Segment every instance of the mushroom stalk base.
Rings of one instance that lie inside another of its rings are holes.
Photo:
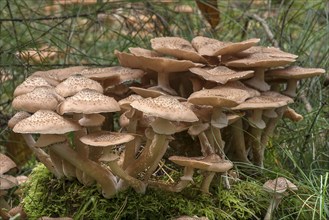
[[[23,137],[25,141],[28,146],[33,152],[41,163],[43,163],[49,171],[57,177],[58,177],[59,179],[60,175],[55,168],[53,163],[50,158],[50,156],[41,149],[39,148],[34,147],[35,143],[36,143],[32,136],[29,134],[22,134]]]
[[[106,198],[110,198],[114,196],[116,193],[116,183],[114,175],[110,172],[98,164],[88,159],[83,158],[79,154],[69,147],[68,147],[66,143],[61,143],[63,144],[57,144],[52,146],[52,150],[58,155],[62,158],[68,161],[73,165],[87,174],[98,182],[101,186],[103,192],[103,196]]]

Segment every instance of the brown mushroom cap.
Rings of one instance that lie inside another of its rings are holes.
[[[150,50],[138,47],[133,47],[135,48],[130,47],[129,50],[130,53],[137,56],[154,57],[161,57],[161,55],[155,51]]]
[[[272,47],[254,46],[251,47],[237,54],[234,55],[241,58],[248,56],[252,54],[258,53],[267,54],[272,57],[280,57],[293,59],[297,59],[298,57],[298,56],[293,54],[282,51],[280,48]]]
[[[32,74],[31,76],[38,76],[44,78],[47,82],[49,79],[51,80],[60,82],[66,79],[72,75],[78,74],[79,73],[85,69],[89,68],[88,67],[82,66],[75,66],[71,67],[63,68],[59,69],[55,69],[44,71],[38,71]]]
[[[63,142],[67,140],[66,136],[62,135],[54,134],[41,134],[34,146],[37,147],[44,147],[57,143]]]
[[[207,56],[216,56],[230,54],[234,54],[245,50],[257,44],[260,40],[261,39],[256,38],[250,39],[240,42],[233,43],[231,42],[224,42],[213,39],[211,39],[204,37],[198,36],[192,40],[192,45],[196,48],[199,53],[199,54]]]
[[[290,97],[281,94],[273,91],[269,91],[265,92],[262,92],[260,96],[254,97],[249,99],[235,107],[231,108],[234,110],[238,110],[257,109],[263,109],[278,108],[294,102]]]
[[[209,81],[213,81],[219,83],[224,84],[230,81],[235,81],[252,77],[254,71],[251,70],[247,71],[235,71],[224,66],[218,66],[212,69],[208,68],[197,68],[199,67],[189,69],[192,73],[196,74],[201,77]]]
[[[325,73],[325,70],[320,68],[305,68],[297,66],[291,66],[286,68],[280,69],[276,69],[270,70],[265,73],[266,79],[298,79],[298,80],[311,77],[317,76]]]
[[[101,132],[97,132],[81,137],[80,140],[81,142],[87,145],[98,147],[104,147],[117,145],[126,143],[131,141],[135,138],[133,135],[125,133],[121,133],[105,131],[99,131]]]
[[[105,117],[105,116],[96,113],[96,114],[86,114],[80,119],[79,120],[79,124],[84,127],[95,127],[102,126],[106,118]]]
[[[191,122],[198,121],[197,117],[189,108],[182,104],[176,99],[170,96],[160,96],[156,98],[148,98],[141,100],[137,100],[131,103],[131,106],[136,109],[147,114],[157,117],[160,117],[168,120],[175,121],[180,121]]]
[[[14,92],[14,97],[27,93],[32,91],[37,87],[45,86],[46,87],[52,87],[46,80],[41,77],[29,77],[22,83],[18,86],[16,88]]]
[[[8,122],[8,126],[10,129],[14,129],[12,128],[20,121],[30,116],[31,116],[31,114],[27,112],[23,111],[19,111],[21,112],[17,112]]]
[[[11,169],[16,167],[16,165],[13,160],[12,160],[7,156],[3,154],[0,153],[0,174],[3,174],[7,172]]]
[[[139,95],[133,94],[125,98],[120,100],[118,103],[119,104],[121,109],[125,110],[129,110],[131,107],[130,105],[133,101],[138,100],[144,99],[143,98],[143,97]]]
[[[17,179],[13,176],[9,175],[0,175],[0,190],[5,190],[9,189],[18,185]]]
[[[186,71],[190,68],[193,67],[202,66],[204,65],[198,63],[194,63],[188,60],[177,60],[164,57],[154,57],[138,56],[131,54],[123,52],[115,51],[115,55],[118,57],[119,61],[122,66],[132,68],[141,69],[145,71],[154,71],[158,73],[163,73],[182,72]]]
[[[60,101],[65,98],[60,97],[58,94],[57,95],[54,89],[50,87],[37,87],[32,91],[15,97],[12,103],[12,107],[17,110],[20,110],[34,113],[35,112],[41,109],[48,110],[55,110]]]
[[[29,133],[52,134],[63,134],[72,131],[80,130],[81,128],[79,125],[69,120],[64,118],[56,113],[52,111],[46,110],[40,110],[36,112],[31,116],[17,123],[13,129],[14,132],[19,133]]]
[[[296,185],[295,185],[291,182],[285,178],[283,177],[278,177],[278,178],[271,180],[266,181],[263,186],[263,189],[268,192],[273,193],[280,194],[284,193],[287,189],[294,190],[294,191],[298,189]]]
[[[59,114],[70,113],[80,113],[89,114],[105,112],[113,112],[120,111],[120,107],[118,103],[111,97],[106,96],[94,90],[90,89],[83,89],[77,93],[73,96],[69,97],[58,106],[57,110]]]
[[[273,67],[282,66],[295,62],[295,59],[291,58],[276,56],[272,56],[271,54],[265,53],[255,53],[249,55],[242,59],[236,59],[225,62],[225,65],[230,67],[247,68],[253,68],[251,67],[257,68],[259,67],[264,68],[268,68]]]
[[[81,75],[72,75],[64,81],[57,85],[55,89],[56,92],[63,97],[71,96],[86,88],[92,89],[98,91],[99,93],[103,93],[103,88],[98,82],[88,78]]]
[[[258,96],[259,92],[258,91],[245,86],[244,84],[238,81],[234,81],[236,82],[231,82],[224,85],[220,86],[210,89],[205,89],[192,93],[188,99],[188,101],[194,104],[203,105],[208,105],[220,107],[233,107],[251,97]]]
[[[205,157],[191,157],[177,156],[173,156],[169,157],[169,160],[181,166],[187,167],[191,167],[197,169],[209,171],[214,172],[225,172],[232,168],[234,164],[230,161],[221,159],[218,155],[214,154],[212,154]]]
[[[191,60],[192,62],[201,63],[206,63],[207,61],[200,55],[195,50],[190,42],[182,38],[176,37],[157,37],[159,38],[155,38],[151,39],[151,45],[154,50],[160,53],[175,57],[182,60]]]

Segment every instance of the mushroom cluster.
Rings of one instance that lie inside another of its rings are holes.
[[[15,132],[21,134],[38,159],[58,178],[76,179],[85,185],[100,184],[104,197],[109,198],[131,186],[136,192],[143,193],[148,186],[175,192],[181,191],[193,181],[193,175],[196,169],[204,176],[200,188],[202,192],[209,193],[209,187],[215,175],[222,175],[225,187],[230,188],[227,174],[236,161],[263,166],[265,146],[279,119],[285,116],[297,121],[303,118],[288,107],[296,93],[298,79],[324,74],[324,69],[304,68],[290,65],[296,60],[297,56],[283,51],[278,48],[256,46],[260,39],[251,39],[240,42],[226,42],[199,36],[190,41],[176,37],[159,37],[151,40],[152,50],[140,48],[129,48],[129,52],[114,51],[121,66],[102,68],[93,68],[80,66],[54,70],[35,72],[15,89],[12,106],[17,112],[9,122],[9,126]],[[182,176],[173,184],[165,184],[153,178],[159,163],[170,163],[178,169],[182,168]]]

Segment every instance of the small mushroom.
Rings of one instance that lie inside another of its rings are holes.
[[[279,177],[273,180],[269,180],[263,184],[263,189],[266,191],[270,193],[272,197],[266,214],[264,218],[264,220],[271,220],[272,218],[273,212],[279,205],[283,197],[287,195],[286,191],[289,190],[295,191],[298,190],[297,186],[285,178],[283,177]]]

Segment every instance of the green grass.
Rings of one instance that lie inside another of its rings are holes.
[[[154,1],[134,3],[124,1],[109,3],[104,0],[94,5],[83,6],[77,5],[59,10],[52,14],[45,14],[44,6],[51,5],[51,1],[42,0],[37,2],[29,0],[1,0],[0,5],[0,66],[1,76],[9,76],[8,80],[0,82],[0,109],[1,113],[0,140],[0,151],[7,151],[9,131],[4,123],[14,113],[10,105],[14,88],[34,71],[76,65],[105,66],[117,65],[117,61],[112,52],[116,49],[122,51],[130,47],[150,47],[149,38],[160,36],[181,36],[189,40],[198,35],[208,36],[225,41],[238,41],[254,37],[260,38],[262,46],[271,46],[272,43],[261,24],[249,16],[255,14],[265,19],[279,46],[285,51],[299,55],[297,64],[306,67],[319,67],[329,71],[329,23],[328,4],[323,0],[267,1],[263,4],[251,4],[251,1],[218,1],[222,20],[216,29],[211,29],[203,17],[199,15],[194,1],[180,1],[167,5],[162,5]],[[266,151],[265,171],[257,179],[259,186],[268,179],[278,176],[288,176],[300,189],[297,194],[285,199],[275,215],[281,219],[329,219],[329,196],[328,191],[329,153],[329,87],[323,87],[325,75],[301,82],[293,108],[304,116],[304,120],[297,123],[290,122],[286,119],[280,122],[275,136],[271,139]],[[29,49],[41,49],[44,45],[58,52],[58,56],[38,62],[20,59],[17,53]],[[92,196],[80,209],[81,213],[92,212],[94,206],[107,201],[97,196],[97,189],[93,189]],[[181,14],[174,12],[174,5],[186,3],[194,7],[195,14]],[[111,24],[101,24],[96,16],[101,12],[115,15]],[[116,206],[115,210],[129,211],[129,202],[124,195]],[[146,15],[147,20],[138,20],[134,26],[129,20],[130,15],[137,17],[141,14]],[[309,113],[301,99],[303,94],[313,108]],[[117,211],[112,217],[122,215]],[[138,214],[141,218],[143,211],[139,210]],[[63,210],[56,212],[66,214]],[[201,213],[193,212],[207,215],[205,211]]]

